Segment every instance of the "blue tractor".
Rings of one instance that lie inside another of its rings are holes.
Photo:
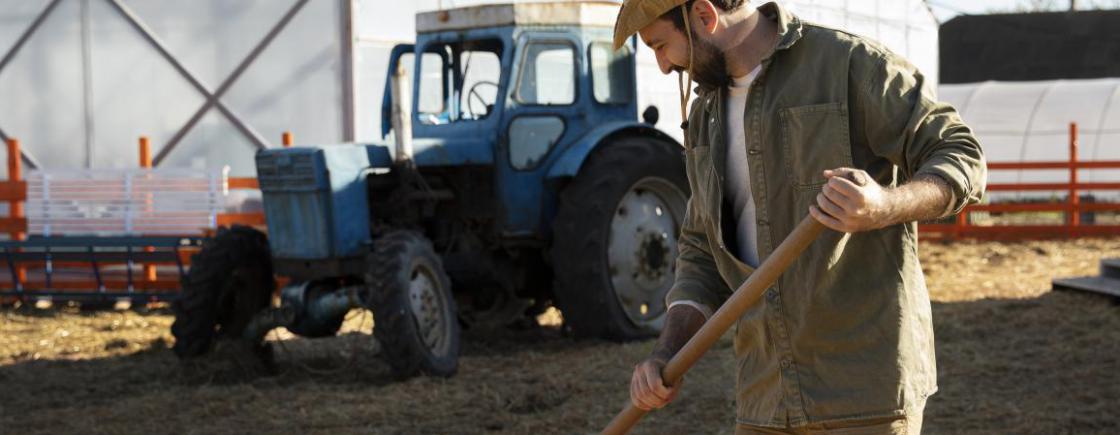
[[[240,338],[266,357],[265,332],[280,325],[304,337],[334,336],[348,309],[370,308],[381,351],[397,375],[450,375],[456,371],[461,329],[506,324],[558,307],[566,330],[575,336],[624,340],[656,335],[667,311],[663,298],[673,282],[678,235],[689,195],[681,145],[655,128],[656,108],[646,109],[644,123],[636,120],[634,45],[613,51],[611,41],[616,2],[562,2],[478,6],[418,14],[416,45],[398,45],[391,54],[390,73],[411,67],[411,110],[394,123],[392,91],[387,83],[383,121],[386,138],[395,123],[391,144],[344,144],[263,150],[255,157],[269,234],[244,227],[225,228],[205,243],[184,280],[183,296],[175,305],[175,350],[184,359],[204,355],[219,338]],[[287,279],[277,304],[273,302],[276,275]]]

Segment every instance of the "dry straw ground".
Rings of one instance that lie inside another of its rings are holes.
[[[38,310],[0,310],[0,433],[384,433],[388,434],[547,433],[592,433],[602,426],[624,404],[630,366],[647,352],[653,343],[574,342],[561,336],[555,328],[468,334],[458,376],[450,379],[419,378],[393,383],[370,341],[357,334],[326,340],[287,340],[275,348],[281,375],[243,380],[235,360],[203,367],[181,365],[168,350],[170,317],[166,312],[137,313],[130,311],[83,313],[68,309]],[[1120,255],[1120,238],[1060,242],[922,244],[922,258],[934,304],[940,388],[927,407],[926,434],[985,433],[1120,433],[1120,308],[1108,298],[1086,294],[1049,291],[1051,277],[1095,274],[1099,257]],[[636,433],[663,434],[731,433],[733,361],[729,340],[724,340],[690,372],[680,401],[642,421]]]

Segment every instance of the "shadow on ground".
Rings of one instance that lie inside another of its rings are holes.
[[[290,340],[273,344],[277,374],[266,377],[234,353],[205,363],[182,364],[172,355],[164,338],[150,340],[145,347],[123,355],[86,359],[79,354],[60,359],[15,362],[0,367],[0,423],[6,433],[303,433],[307,432],[433,434],[482,433],[585,433],[598,431],[625,403],[630,367],[653,347],[651,341],[635,343],[577,342],[566,338],[556,329],[544,328],[529,330],[467,333],[459,375],[449,379],[418,378],[396,382],[365,334],[322,340]],[[925,433],[1118,433],[1120,416],[1114,409],[1120,401],[1120,307],[1105,297],[1060,291],[1028,299],[996,299],[934,304],[940,389],[927,406]],[[731,433],[733,415],[732,397],[735,362],[729,339],[724,339],[689,375],[679,402],[648,417],[635,433]],[[70,314],[38,313],[33,316],[65,316]]]

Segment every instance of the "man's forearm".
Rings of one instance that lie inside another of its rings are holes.
[[[896,188],[888,190],[891,197],[891,217],[890,221],[894,224],[907,222],[932,220],[947,216],[951,211],[951,206],[953,198],[953,191],[947,182],[937,175],[921,174],[909,182]]]
[[[667,362],[673,357],[704,324],[706,320],[705,315],[695,308],[687,305],[678,305],[671,308],[666,315],[666,320],[661,334],[651,354],[652,358]]]

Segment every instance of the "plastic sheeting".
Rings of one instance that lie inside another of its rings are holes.
[[[61,166],[80,166],[85,164],[85,121],[83,111],[83,81],[81,69],[81,28],[76,24],[80,18],[79,3],[63,1],[55,8],[52,14],[27,41],[0,73],[0,127],[7,135],[21,139],[25,151],[40,161],[49,159]],[[0,22],[5,30],[0,34],[6,44],[0,47],[0,56],[7,55],[15,43],[48,2],[40,2],[34,6],[13,0],[6,0],[0,8]],[[20,3],[19,7],[7,7],[12,3]],[[6,165],[1,165],[6,176]]]
[[[875,39],[893,51],[906,57],[920,69],[936,87],[937,82],[938,60],[938,23],[922,0],[786,0],[779,1],[804,20],[847,31]],[[643,44],[638,43],[638,87],[639,111],[651,105],[657,106],[661,115],[658,127],[678,140],[682,138],[681,130],[677,127],[681,122],[677,78],[675,73],[668,76],[661,74],[652,51]]]
[[[906,56],[926,74],[933,83],[937,83],[938,24],[922,0],[782,0],[784,4],[804,19],[867,36],[880,41],[894,51]],[[415,12],[434,10],[442,4],[443,8],[461,7],[494,2],[481,0],[420,0],[406,4],[397,2],[392,8],[376,7],[378,0],[360,0],[356,12],[361,80],[358,85],[359,140],[377,139],[380,131],[379,120],[380,104],[388,52],[392,45],[414,40]],[[638,43],[638,93],[639,111],[651,105],[657,106],[662,117],[657,127],[681,141],[678,88],[676,74],[664,76],[658,68],[652,51]],[[367,124],[372,118],[374,125]]]
[[[414,40],[416,12],[494,2],[489,0],[423,0],[387,3],[383,0],[310,0],[219,100],[251,131],[247,134],[213,106],[200,113],[207,100],[106,0],[62,0],[0,74],[0,130],[23,141],[25,149],[45,167],[133,167],[137,161],[137,136],[150,136],[157,155],[196,113],[198,121],[161,163],[202,169],[230,165],[234,176],[253,175],[254,137],[274,147],[283,131],[293,131],[298,143],[337,143],[348,138],[347,124],[353,124],[357,141],[381,140],[380,112],[389,52],[394,45]],[[298,0],[118,0],[133,12],[169,50],[173,56],[212,93],[217,90]],[[784,0],[801,17],[877,38],[929,73],[936,72],[937,24],[921,0]],[[660,129],[680,139],[676,77],[661,74],[650,51],[638,44],[638,111],[655,104],[661,111]],[[50,0],[0,0],[0,55],[7,53]],[[354,78],[349,96],[346,78],[352,55]],[[346,52],[347,38],[352,36],[353,53]],[[353,5],[353,17],[345,17],[346,5]],[[354,113],[347,106],[348,97],[353,97]],[[347,18],[353,35],[345,35]]]
[[[194,88],[108,0],[62,0],[0,73],[0,127],[7,135],[21,139],[25,148],[44,168],[124,168],[138,165],[138,136],[150,136],[156,156],[197,112],[198,120],[160,164],[201,169],[218,169],[229,164],[233,176],[253,176],[254,136],[270,147],[278,145],[283,131],[293,131],[300,143],[335,143],[345,138],[343,23],[343,8],[348,0],[309,0],[219,99],[249,131],[247,135],[213,105],[203,110],[208,97]],[[216,92],[298,0],[116,0],[135,15],[167,49],[174,58],[210,92]],[[8,52],[51,1],[0,0],[0,57]]]
[[[976,133],[990,162],[1069,161],[1069,124],[1077,122],[1079,131],[1078,159],[1085,161],[1097,160],[1120,161],[1120,78],[1107,79],[1024,82],[988,82],[969,84],[941,85],[940,98],[956,107],[964,120]],[[989,173],[989,181],[995,183],[1040,182],[1065,182],[1070,178],[1067,170],[1000,170]],[[1102,170],[1080,170],[1079,177],[1082,182],[1120,182],[1120,170]],[[1015,194],[1019,196],[1052,196],[1052,192],[1035,194]],[[1104,192],[1103,196],[1116,197],[1116,192]]]

